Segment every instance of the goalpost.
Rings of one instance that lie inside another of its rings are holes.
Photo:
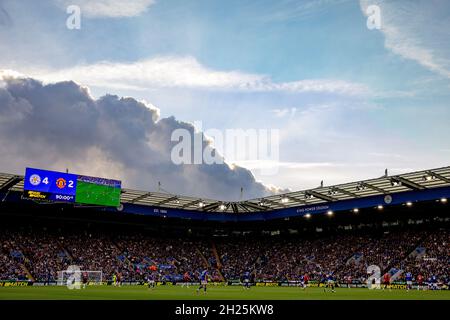
[[[81,270],[78,268],[70,268],[70,266],[67,270],[59,271],[58,272],[57,286],[66,286],[70,289],[80,289],[83,284],[83,275],[86,274],[88,275],[87,284],[88,286],[95,285],[101,285],[103,281],[102,271]]]

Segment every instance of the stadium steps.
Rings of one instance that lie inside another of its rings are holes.
[[[351,263],[359,263],[359,261],[363,258],[363,254],[362,253],[356,252],[357,253],[353,253],[349,256],[344,259],[345,263],[345,265],[349,265]]]
[[[222,263],[220,257],[218,253],[217,248],[214,242],[211,242],[211,248],[214,256],[216,260],[217,268],[216,268],[221,279],[221,281],[225,281],[225,279],[221,271],[222,267]]]
[[[390,281],[393,282],[400,278],[403,273],[403,270],[394,268],[392,268],[386,273],[390,274]]]
[[[19,247],[21,248],[17,251],[21,254],[23,261],[24,262],[18,262],[18,264],[26,274],[28,279],[32,281],[36,281],[34,277],[26,265],[28,264],[30,267],[32,264],[32,262],[25,254],[23,249],[24,247],[22,243]]]
[[[421,245],[424,241],[427,238],[425,237],[421,237],[418,241],[411,245],[409,250],[407,250],[407,252],[404,257],[403,256],[402,262],[404,261],[411,255],[418,250],[419,247],[423,247]]]
[[[31,272],[29,270],[27,266],[26,266],[27,264],[31,266],[31,260],[27,258],[23,251],[24,250],[21,250],[19,251],[22,256],[23,262],[24,263],[20,262],[18,264],[27,275],[27,278],[32,281],[35,281],[35,279]]]
[[[65,253],[66,257],[68,257],[71,263],[72,264],[73,264],[75,260],[74,258],[67,248],[61,243],[60,242],[60,247],[63,251]]]
[[[198,254],[199,254],[203,261],[204,265],[205,268],[209,268],[209,264],[208,261],[204,255],[198,247],[195,248]]]
[[[421,245],[420,245],[416,247],[413,252],[410,253],[406,259],[419,259],[423,257],[426,253],[426,248]]]
[[[369,243],[370,242],[365,242],[360,245],[346,257],[343,261],[344,261],[343,265],[340,266],[343,267],[344,267],[352,262],[354,262],[358,264],[360,261],[360,260],[364,258],[364,256],[362,252],[365,250],[363,250]]]
[[[407,263],[408,259],[416,259],[426,254],[426,249],[422,244],[428,237],[429,236],[424,236],[419,239],[407,252],[407,253],[402,259],[400,263],[401,264],[401,268],[403,268],[404,264]],[[405,270],[401,270],[402,273]]]
[[[28,279],[34,282],[35,280],[35,279],[28,269],[25,265],[26,264],[21,263],[19,264],[22,269],[26,274]]]
[[[218,269],[221,269],[222,267],[222,263],[216,247],[216,246],[214,242],[211,242],[211,248],[214,256],[216,260],[216,262]]]
[[[123,257],[124,259],[122,260],[118,257],[121,255],[117,255],[117,260],[119,260],[129,271],[134,270],[134,266],[132,262],[128,259],[125,253],[125,249],[123,248],[114,241],[112,241],[112,245],[118,250]]]
[[[398,263],[401,267],[405,263],[410,255],[418,248],[425,238],[426,237],[422,237],[410,246],[408,250],[406,250],[406,254],[402,257],[401,258]],[[395,265],[392,263],[388,265],[382,271],[382,275],[391,271],[391,269],[395,269]],[[403,272],[404,271],[400,267],[397,277],[401,277],[400,276]]]

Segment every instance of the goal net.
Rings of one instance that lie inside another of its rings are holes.
[[[93,271],[81,270],[77,269],[73,270],[67,269],[69,270],[58,271],[57,285],[62,286],[67,286],[71,289],[79,289],[83,284],[83,280],[87,275],[87,280],[86,285],[90,286],[91,285],[101,285],[103,280],[102,271]]]

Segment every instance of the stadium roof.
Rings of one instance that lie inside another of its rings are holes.
[[[450,186],[450,166],[426,170],[390,176],[386,175],[379,178],[328,186],[322,186],[317,188],[281,194],[255,199],[233,202],[191,197],[159,192],[152,192],[128,189],[122,189],[121,202],[125,204],[134,204],[157,207],[200,211],[207,212],[218,212],[241,213],[262,212],[308,205],[323,204],[343,200],[347,200],[379,195],[403,192],[414,190],[422,190]],[[6,193],[12,191],[23,192],[23,176],[19,175],[0,173],[0,193]]]

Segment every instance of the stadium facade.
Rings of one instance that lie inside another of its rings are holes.
[[[180,282],[187,272],[194,282],[200,270],[208,268],[215,282],[239,283],[244,272],[252,273],[252,282],[266,285],[298,283],[300,277],[307,273],[313,283],[318,284],[326,274],[333,274],[339,282],[354,286],[366,285],[368,265],[378,265],[382,274],[390,273],[397,285],[405,285],[404,274],[408,271],[423,275],[427,280],[437,276],[439,288],[448,288],[449,272],[450,215],[447,200],[450,196],[450,167],[446,167],[332,186],[322,186],[318,188],[239,202],[226,202],[167,194],[123,189],[120,208],[91,206],[23,199],[23,177],[11,174],[0,174],[0,217],[2,224],[0,271],[1,280],[25,280],[29,283],[55,283],[59,273],[70,265],[81,265],[84,270],[102,271],[103,276],[108,282],[118,273],[128,283],[142,283],[153,275],[162,282]]]
[[[282,194],[256,199],[234,202],[225,202],[216,200],[196,198],[165,193],[123,189],[121,196],[121,206],[117,208],[99,208],[103,210],[120,211],[124,213],[165,217],[166,218],[179,218],[220,221],[249,221],[268,220],[326,213],[384,206],[391,206],[450,198],[450,167],[437,168],[392,176],[386,175],[380,178],[329,186],[322,186],[312,189]],[[23,176],[8,174],[0,174],[0,195],[4,201],[22,201],[21,197],[23,190]]]

